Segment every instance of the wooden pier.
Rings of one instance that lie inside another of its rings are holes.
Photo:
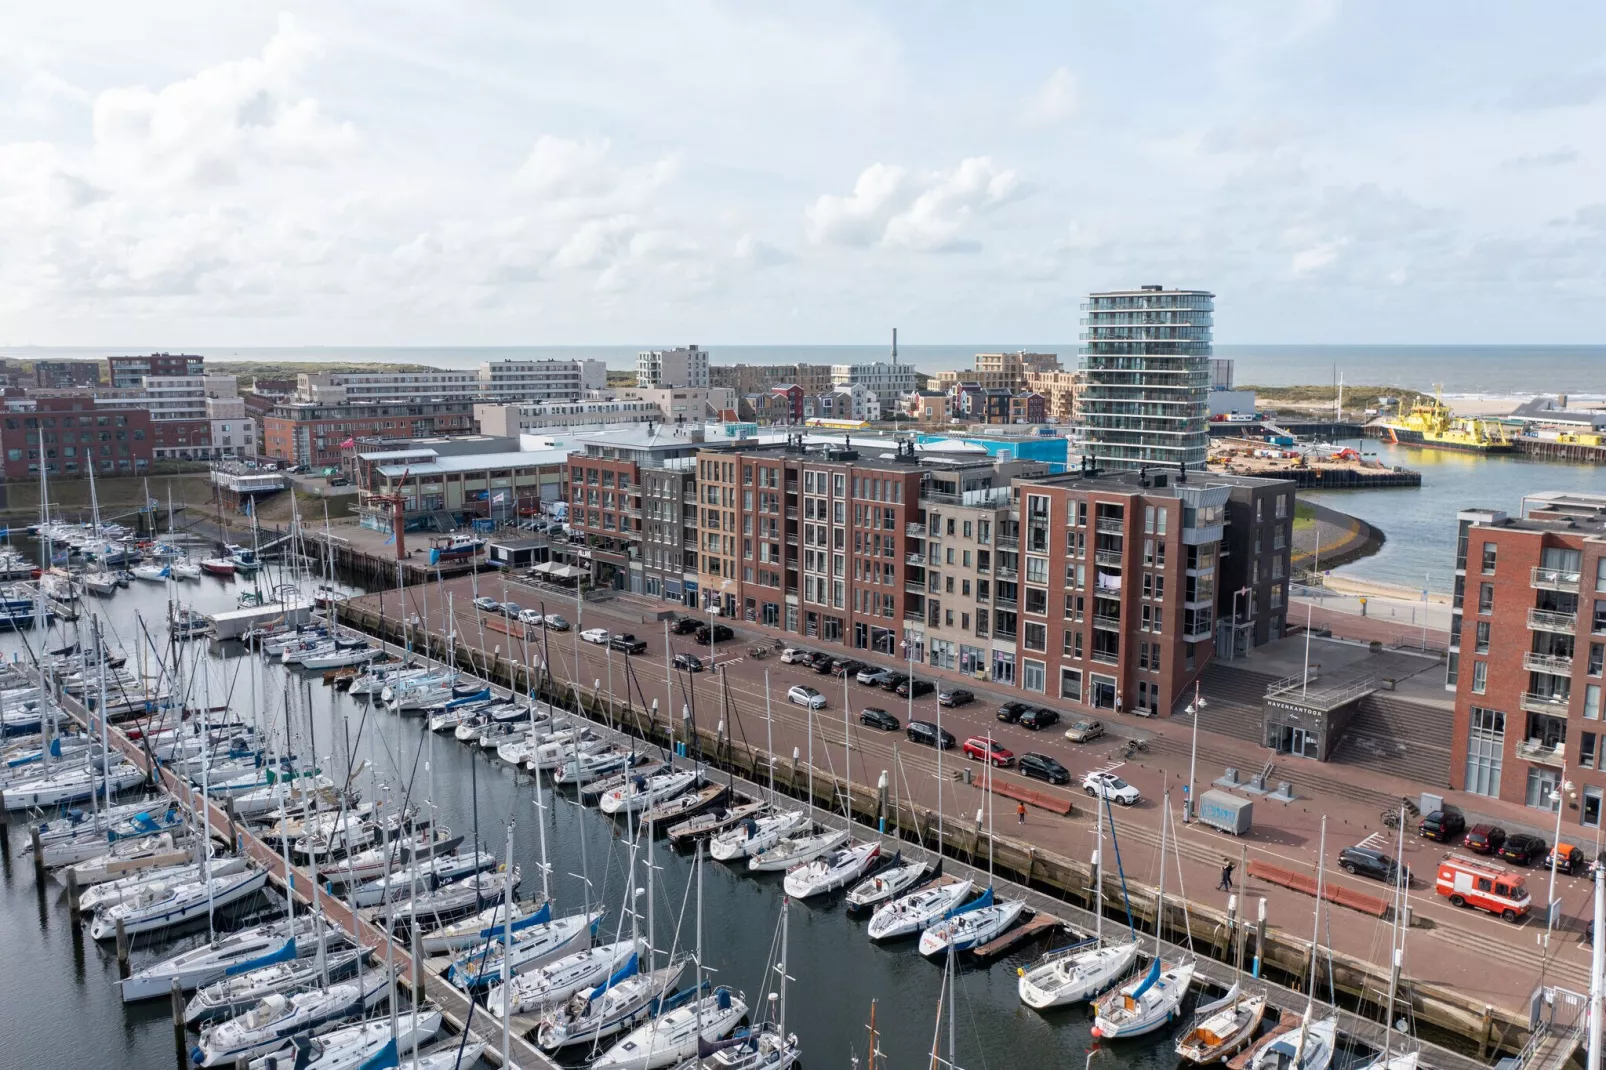
[[[971,949],[970,954],[980,961],[989,961],[1002,955],[1021,943],[1040,936],[1052,929],[1067,927],[1060,918],[1040,911],[1026,922],[1015,926],[988,943]]]

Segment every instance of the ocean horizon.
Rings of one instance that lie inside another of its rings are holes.
[[[1234,360],[1236,384],[1269,386],[1317,385],[1336,382],[1340,375],[1348,385],[1390,385],[1424,392],[1438,387],[1451,395],[1566,394],[1583,399],[1606,398],[1606,345],[1408,345],[1218,344],[1213,355]],[[256,347],[234,346],[102,346],[84,347],[0,346],[0,357],[25,360],[84,359],[157,351],[196,353],[216,362],[410,363],[446,368],[471,368],[486,360],[601,358],[611,370],[632,370],[638,350],[685,343],[668,342],[630,345],[546,346],[354,346]],[[882,343],[830,345],[703,345],[718,364],[849,363],[888,359],[891,347]],[[1066,368],[1075,368],[1078,343],[900,344],[899,359],[928,374],[971,366],[976,353],[1023,350],[1056,353]]]

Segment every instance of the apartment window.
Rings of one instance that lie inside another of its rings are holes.
[[[1076,609],[1077,596],[1073,594],[1067,593],[1064,597],[1064,606],[1063,617],[1067,620],[1072,620],[1076,619],[1077,607]]]
[[[1601,822],[1602,792],[1599,787],[1584,787],[1583,792],[1583,802],[1580,820],[1582,825],[1589,827],[1599,827]]]
[[[1580,733],[1580,741],[1578,761],[1583,768],[1590,769],[1595,768],[1596,742],[1596,734],[1591,732]]]
[[[1046,625],[1041,623],[1027,622],[1024,627],[1024,645],[1026,649],[1042,652],[1046,652],[1047,646],[1047,632]]]
[[[1082,694],[1082,670],[1062,668],[1059,696],[1063,699],[1080,702]]]
[[[1475,653],[1482,654],[1488,654],[1490,642],[1491,621],[1478,621],[1476,627],[1476,636]]]
[[[1595,588],[1596,592],[1606,593],[1606,555],[1597,560]]]
[[[1497,544],[1490,542],[1483,543],[1481,571],[1485,575],[1494,575],[1496,567]]]
[[[1042,558],[1027,556],[1026,561],[1026,579],[1028,583],[1046,584],[1048,580],[1048,562],[1046,558]]]
[[[1484,582],[1480,587],[1478,607],[1478,614],[1492,614],[1494,596],[1494,585]]]
[[[1550,811],[1556,810],[1560,807],[1561,798],[1559,790],[1560,775],[1559,771],[1530,768],[1527,780],[1525,802],[1529,807]]]
[[[1594,634],[1606,634],[1606,600],[1596,599],[1593,604],[1593,613],[1591,629]]]
[[[1047,615],[1048,593],[1046,589],[1027,587],[1025,591],[1025,613],[1037,615]]]
[[[1487,661],[1475,661],[1473,665],[1472,688],[1473,693],[1482,694],[1486,691],[1487,675]]]
[[[1585,719],[1595,720],[1601,717],[1601,698],[1602,690],[1600,685],[1590,684],[1585,686],[1584,693],[1584,704],[1583,715]]]
[[[1504,745],[1505,713],[1473,706],[1469,722],[1469,743],[1466,769],[1465,790],[1472,793],[1493,797],[1499,796],[1502,758]]]
[[[1022,685],[1025,690],[1041,693],[1045,691],[1046,673],[1046,667],[1044,662],[1028,659],[1024,659],[1022,663]]]
[[[1606,665],[1606,644],[1596,643],[1590,643],[1586,671],[1587,676],[1601,676]]]

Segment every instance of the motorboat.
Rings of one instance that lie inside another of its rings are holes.
[[[928,958],[944,953],[951,945],[955,951],[968,950],[983,945],[997,937],[1013,925],[1025,908],[1024,900],[995,900],[990,886],[978,899],[953,912],[936,924],[925,928],[919,942],[919,952]]]
[[[190,1054],[195,1067],[234,1066],[236,1060],[273,1049],[297,1034],[314,1032],[322,1027],[362,1013],[374,1007],[388,996],[389,976],[375,971],[353,981],[291,993],[272,992],[243,1014],[204,1028]]]
[[[1248,1043],[1260,1026],[1267,1006],[1265,994],[1244,994],[1236,981],[1222,998],[1196,1008],[1192,1027],[1176,1042],[1176,1053],[1191,1064],[1206,1065],[1216,1063],[1230,1057]]]
[[[709,857],[721,861],[733,861],[747,858],[778,843],[785,837],[804,826],[809,819],[803,810],[784,810],[763,816],[744,819],[731,828],[714,836],[709,845]]]
[[[565,1001],[580,989],[594,987],[647,951],[645,938],[636,938],[595,946],[558,958],[539,968],[511,978],[506,985],[496,983],[486,995],[486,1010],[499,1019],[504,1012],[504,998],[509,1005],[505,1013],[520,1014],[541,1012]]]
[[[672,1066],[697,1053],[699,1042],[715,1041],[729,1034],[747,1013],[744,996],[723,985],[706,996],[700,997],[650,1019],[615,1044],[591,1063],[592,1070],[652,1070]]]
[[[226,578],[234,576],[236,571],[236,566],[234,560],[228,557],[215,557],[201,560],[198,567],[201,571],[209,575]]]
[[[932,869],[931,864],[923,861],[902,861],[900,852],[885,866],[853,887],[844,898],[846,909],[850,912],[873,909],[900,896],[924,880]]]
[[[789,869],[782,884],[787,894],[800,900],[835,891],[855,882],[867,872],[880,858],[880,843],[867,842],[834,849]]]
[[[513,933],[510,944],[499,931],[488,941],[461,954],[447,969],[445,976],[450,983],[466,991],[486,987],[500,979],[505,955],[508,975],[513,976],[535,969],[553,960],[589,947],[604,912],[599,910],[586,914],[576,914],[529,926]]]
[[[141,889],[133,898],[98,911],[89,927],[90,934],[96,941],[116,938],[120,925],[129,936],[172,927],[196,918],[205,917],[213,911],[255,895],[267,884],[267,870],[248,870],[241,873],[207,877],[198,882],[169,886],[161,882],[154,882]]]
[[[748,860],[748,869],[753,872],[780,871],[808,862],[840,847],[849,841],[850,829],[827,829],[820,832],[807,832],[789,837],[751,856]]]
[[[630,782],[603,795],[599,801],[599,810],[610,815],[640,812],[691,788],[702,776],[696,769],[672,770],[660,774],[634,777]]]
[[[872,941],[879,941],[922,932],[927,926],[936,923],[966,900],[974,888],[974,882],[968,879],[931,884],[883,904],[872,916],[867,928],[867,934]]]
[[[322,965],[315,956],[289,960],[228,977],[199,989],[185,1005],[185,1022],[193,1028],[200,1023],[244,1013],[272,994],[287,994],[319,986],[326,974],[331,982],[340,981],[355,973],[360,958],[366,958],[370,951],[351,948],[326,949]]]
[[[1165,1026],[1179,1015],[1181,1005],[1193,978],[1194,966],[1192,962],[1168,965],[1156,956],[1145,972],[1097,1001],[1093,1035],[1100,1039],[1121,1039],[1145,1035]],[[1264,1070],[1271,1070],[1277,1064],[1269,1064]]]

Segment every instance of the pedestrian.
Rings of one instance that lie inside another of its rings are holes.
[[[1221,879],[1218,885],[1218,890],[1232,891],[1232,877],[1236,864],[1224,858],[1221,873]]]
[[[1026,822],[1026,808],[1024,802],[1018,802],[1017,809],[1018,824],[1024,825]]]

